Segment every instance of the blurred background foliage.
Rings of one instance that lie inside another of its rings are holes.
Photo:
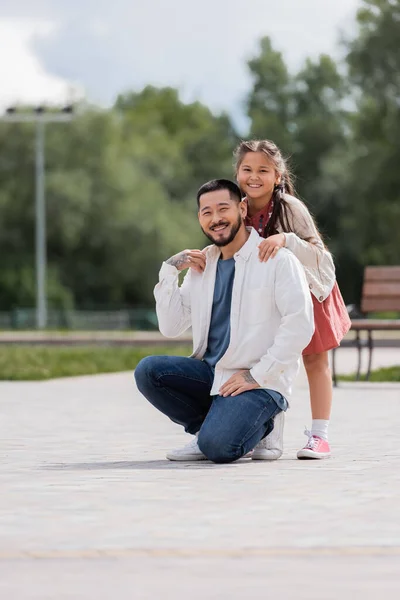
[[[335,258],[339,283],[347,303],[358,303],[363,269],[366,264],[400,264],[400,0],[364,0],[357,16],[357,28],[354,39],[345,41],[345,56],[340,63],[323,54],[316,60],[307,60],[298,73],[289,72],[283,55],[274,49],[269,38],[260,39],[257,54],[247,64],[253,81],[245,102],[249,131],[238,133],[229,114],[214,115],[203,103],[183,104],[176,89],[148,87],[139,92],[122,93],[110,110],[83,104],[76,107],[77,117],[69,123],[46,127],[46,179],[49,309],[89,309],[153,307],[152,291],[161,261],[183,248],[204,246],[205,242],[197,223],[195,192],[202,183],[214,177],[234,178],[232,152],[238,140],[252,137],[273,139],[290,159],[299,196],[308,204]],[[30,124],[0,123],[0,311],[35,306],[34,237],[34,129]]]

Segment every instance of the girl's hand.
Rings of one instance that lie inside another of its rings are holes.
[[[270,258],[274,258],[280,248],[285,247],[286,243],[286,238],[284,233],[283,233],[273,235],[262,241],[259,245],[259,258],[261,262],[266,262]]]

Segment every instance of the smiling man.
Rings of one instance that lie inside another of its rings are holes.
[[[213,244],[202,250],[184,250],[163,263],[155,289],[156,307],[160,330],[166,337],[176,337],[191,327],[193,332],[193,353],[191,357],[149,356],[141,361],[135,371],[137,387],[151,404],[195,437],[184,447],[167,453],[167,459],[187,461],[208,459],[218,463],[232,462],[251,453],[253,459],[263,459],[263,441],[276,426],[283,427],[283,412],[287,409],[292,383],[297,373],[302,350],[310,341],[313,331],[312,303],[302,266],[290,251],[282,248],[273,261],[261,262],[258,256],[258,246],[262,239],[254,229],[245,227],[246,208],[237,185],[229,180],[219,179],[204,184],[197,193],[198,215],[200,227]],[[178,285],[179,272],[188,269],[182,285]]]

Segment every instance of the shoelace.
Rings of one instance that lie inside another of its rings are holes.
[[[306,428],[304,432],[304,434],[308,437],[308,441],[305,447],[311,449],[313,451],[318,443],[318,440],[312,435],[311,431],[310,431]]]
[[[198,439],[196,435],[185,447],[187,450],[192,449],[193,449],[196,447],[198,447]]]

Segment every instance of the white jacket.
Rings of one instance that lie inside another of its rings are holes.
[[[284,198],[289,206],[288,215],[288,219],[292,230],[297,233],[285,233],[286,241],[286,246],[300,261],[304,268],[309,288],[319,302],[323,301],[330,295],[336,279],[334,262],[330,253],[325,247],[317,230],[314,222],[306,206],[298,199],[285,193]],[[282,226],[278,221],[277,226],[277,230],[282,233]],[[303,240],[308,239],[310,243]]]
[[[298,371],[301,352],[309,344],[314,328],[312,301],[302,266],[293,254],[282,248],[274,258],[264,263],[258,259],[258,244],[263,240],[254,229],[249,228],[250,236],[243,246],[234,256],[236,264],[231,307],[231,334],[229,347],[224,355],[216,365],[211,395],[217,395],[221,387],[239,369],[250,369],[251,375],[261,387],[278,391],[286,398],[290,396],[292,383]],[[163,262],[159,276],[159,281],[154,290],[159,327],[162,334],[168,337],[177,337],[191,326],[193,335],[193,358],[201,359],[207,347],[217,263],[220,255],[220,249],[213,245],[206,248],[206,268],[202,274],[189,269],[181,287],[178,286],[178,269]]]

